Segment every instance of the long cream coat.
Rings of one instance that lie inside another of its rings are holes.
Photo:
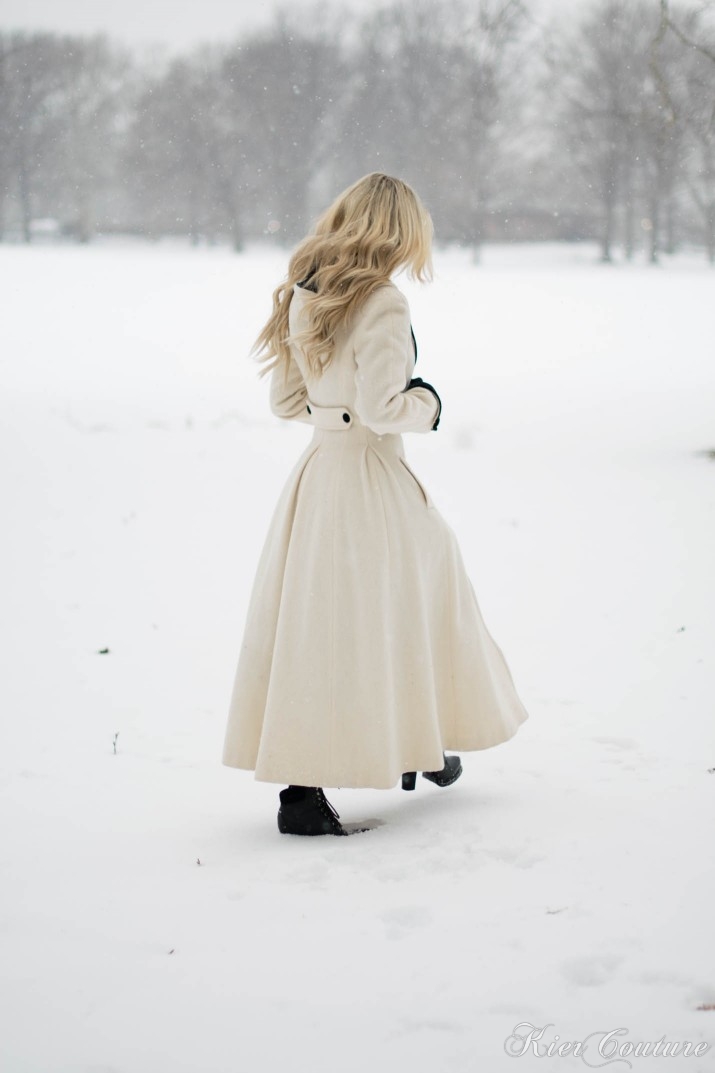
[[[270,405],[275,415],[315,425],[312,440],[296,462],[277,503],[256,572],[230,704],[222,761],[225,765],[252,770],[260,781],[328,787],[393,787],[404,771],[441,769],[444,751],[482,750],[510,739],[527,716],[502,653],[486,628],[454,534],[405,460],[402,433],[431,431],[439,403],[426,387],[406,390],[415,362],[407,300],[392,282],[375,291],[337,339],[333,361],[319,380],[310,376],[302,351],[293,346],[288,378],[276,369],[271,375]],[[290,305],[290,332],[300,329],[312,293],[296,286]]]

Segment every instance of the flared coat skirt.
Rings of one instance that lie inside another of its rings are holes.
[[[486,628],[454,533],[405,459],[401,434],[380,435],[356,421],[348,430],[315,428],[313,438],[296,463],[279,497],[256,571],[230,703],[222,763],[254,771],[256,780],[324,787],[393,787],[404,771],[442,768],[444,750],[481,750],[507,741],[528,717],[502,652]]]

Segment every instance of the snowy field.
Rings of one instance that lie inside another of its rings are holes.
[[[616,1042],[709,1042],[702,1057],[629,1057],[634,1070],[715,1070],[715,1008],[715,982],[713,850],[715,779],[715,463],[700,452],[715,447],[715,275],[698,256],[682,255],[660,267],[597,264],[594,247],[489,247],[477,267],[465,251],[437,255],[438,278],[429,288],[397,281],[410,299],[419,352],[416,373],[436,384],[444,403],[437,435],[404,435],[407,456],[457,535],[488,627],[504,651],[530,718],[510,743],[464,756],[465,775],[446,791],[419,780],[417,791],[329,790],[344,821],[378,817],[384,825],[350,839],[281,837],[275,823],[278,788],[220,764],[226,714],[252,575],[278,492],[313,430],[274,418],[248,352],[286,263],[278,252],[102,244],[88,248],[0,248],[2,391],[2,644],[0,778],[2,809],[0,1068],[4,1073],[365,1073],[487,1073],[629,1067],[598,1054],[600,1036],[622,1028]],[[591,1038],[585,1058],[507,1054],[505,1042],[521,1022],[545,1029],[540,1048]]]

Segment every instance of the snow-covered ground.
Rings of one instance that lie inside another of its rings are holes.
[[[438,254],[436,282],[425,288],[399,281],[410,299],[419,349],[417,373],[438,385],[444,404],[438,435],[405,436],[406,454],[459,539],[486,622],[505,654],[531,718],[505,746],[464,756],[465,776],[447,791],[418,780],[418,791],[330,790],[342,819],[381,818],[382,827],[348,839],[281,837],[275,823],[278,789],[219,762],[228,702],[253,570],[278,493],[312,429],[273,418],[248,350],[286,263],[278,252],[102,244],[86,248],[0,248],[2,643],[0,774],[2,809],[0,1068],[5,1073],[247,1073],[251,1071],[474,1073],[586,1067],[580,1057],[509,1056],[504,1045],[520,1022],[543,1028],[542,1049],[623,1028],[617,1043],[692,1041],[711,1045],[701,1058],[630,1057],[633,1069],[715,1069],[715,1009],[715,993],[713,847],[715,779],[715,462],[698,453],[715,446],[715,275],[696,256],[680,256],[663,267],[598,265],[593,247],[488,248],[479,267],[463,251]],[[593,1036],[585,1065],[603,1065]]]

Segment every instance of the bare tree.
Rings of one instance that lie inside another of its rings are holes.
[[[363,19],[349,54],[349,74],[341,104],[341,122],[332,145],[336,178],[341,182],[373,169],[400,173],[419,188],[428,203],[441,235],[478,246],[483,236],[484,221],[496,189],[495,176],[505,117],[506,87],[515,83],[514,68],[507,61],[523,20],[523,8],[519,0],[480,0],[475,5],[456,0],[418,0],[394,3]]]
[[[401,173],[416,185],[439,214],[439,198],[444,194],[438,176],[440,163],[449,156],[454,134],[454,118],[446,113],[444,103],[450,92],[449,56],[441,35],[442,22],[432,4],[419,0],[412,5],[400,3],[379,10],[363,20],[350,59],[350,78],[346,85],[338,141],[331,147],[339,182],[350,181],[371,170]]]
[[[675,245],[675,217],[678,193],[683,183],[683,148],[686,131],[684,112],[677,104],[683,90],[683,66],[682,47],[676,39],[663,33],[659,10],[650,2],[644,9],[644,19],[648,25],[651,37],[646,64],[643,70],[637,124],[633,134],[642,147],[642,165],[648,228],[648,258],[655,264],[664,245],[672,253]]]
[[[715,64],[715,44],[711,41],[697,40],[697,33],[693,33],[691,28],[684,28],[677,15],[674,18],[670,8],[669,0],[660,0],[660,33],[671,32],[687,47],[696,51]],[[707,3],[694,10],[685,13],[688,20],[692,20],[691,25],[696,22],[699,28],[706,13],[712,10],[712,3]]]
[[[642,116],[642,91],[643,69],[651,38],[643,18],[643,5],[622,0],[601,0],[580,23],[558,35],[550,42],[547,55],[555,120],[560,132],[557,147],[579,171],[597,216],[602,261],[610,263],[617,234],[619,209],[625,202],[630,212],[634,193],[634,169],[643,149],[634,142],[634,131],[638,131]]]
[[[488,234],[488,218],[499,209],[507,219],[510,213],[508,198],[504,198],[504,180],[516,159],[507,149],[507,132],[514,127],[523,80],[525,51],[521,46],[524,36],[526,10],[520,0],[482,0],[478,6],[470,6],[460,2],[452,6],[450,52],[453,57],[452,77],[456,91],[450,95],[449,108],[454,114],[457,137],[453,159],[462,182],[456,185],[454,200],[459,216],[463,220],[467,239],[476,253]]]
[[[54,144],[59,130],[58,103],[62,87],[62,67],[57,36],[45,33],[32,34],[16,32],[0,36],[0,58],[2,99],[0,103],[0,121],[2,125],[2,161],[0,171],[4,178],[6,198],[15,196],[18,200],[24,242],[32,241],[32,222],[36,206],[41,199],[48,172],[42,169]]]
[[[667,0],[660,0],[658,28],[654,45],[661,47],[666,41],[677,54],[672,66],[676,66],[680,77],[669,79],[664,71],[659,52],[654,48],[652,67],[664,110],[676,120],[683,133],[684,157],[683,175],[685,184],[701,219],[706,254],[710,263],[715,265],[715,28],[705,23],[708,7],[672,9]]]
[[[313,212],[342,186],[370,170],[393,171],[414,184],[426,198],[441,238],[479,246],[490,238],[598,237],[604,262],[620,240],[628,258],[642,244],[653,262],[687,233],[703,238],[710,259],[715,261],[715,34],[694,0],[598,0],[586,9],[576,6],[543,31],[523,0],[394,0],[366,15],[310,7],[281,14],[265,29],[220,46],[203,46],[172,60],[159,55],[141,63],[105,39],[36,34],[0,34],[0,238],[4,216],[30,240],[37,215],[53,215],[82,242],[104,227],[188,235],[193,243],[227,236],[239,250],[247,237],[291,242],[303,232]]]
[[[64,36],[60,41],[62,73],[57,162],[66,198],[72,218],[68,226],[81,243],[89,242],[94,232],[98,197],[114,180],[118,157],[125,82],[130,69],[130,59],[128,54],[115,48],[103,34],[90,38]]]
[[[203,47],[186,57],[176,58],[152,78],[146,78],[137,98],[134,119],[127,133],[125,149],[125,165],[133,177],[134,203],[149,232],[155,234],[168,232],[188,234],[195,245],[204,232],[222,228],[226,220],[216,221],[213,200],[215,182],[213,148],[220,121],[219,113],[221,101],[217,82],[224,51],[218,48]]]
[[[282,13],[268,30],[244,40],[228,50],[221,67],[221,134],[214,146],[219,196],[233,216],[237,231],[247,226],[285,242],[297,238],[308,222],[310,185],[314,171],[324,163],[326,125],[341,79],[341,52],[328,24],[317,23],[314,28]]]

